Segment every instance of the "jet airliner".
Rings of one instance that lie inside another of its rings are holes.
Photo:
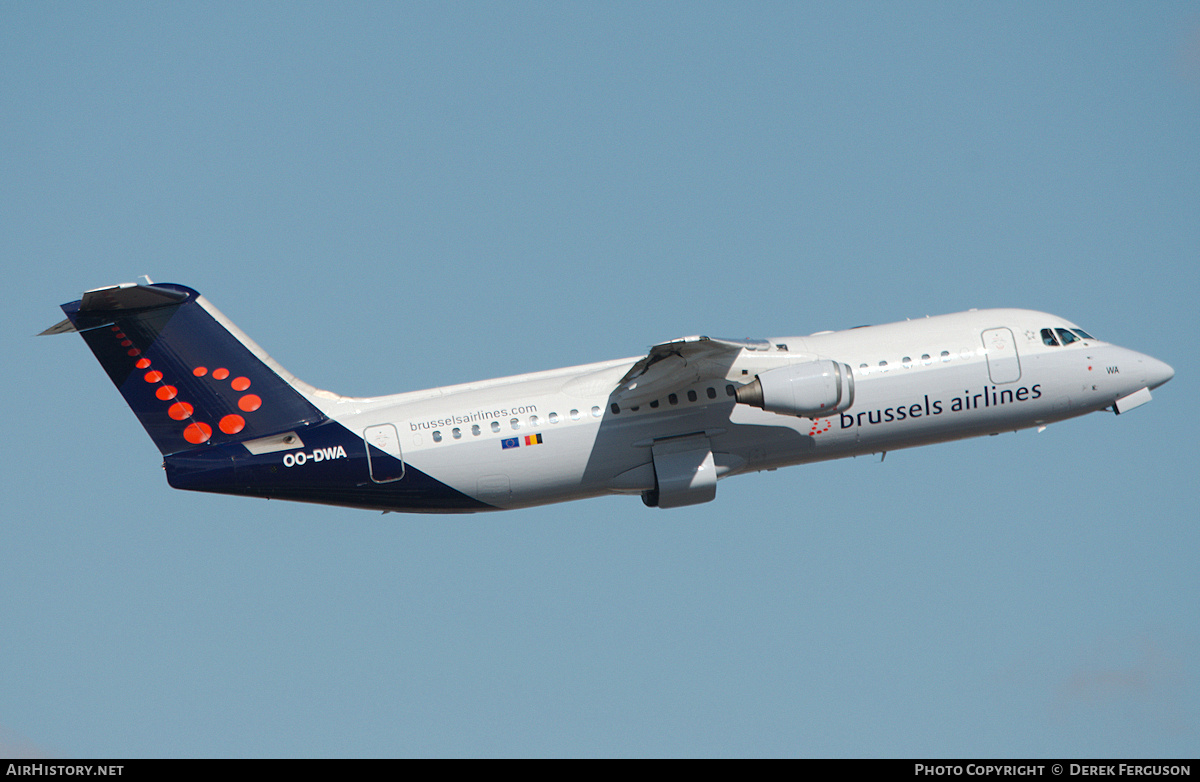
[[[174,488],[394,511],[465,512],[511,509],[612,494],[639,495],[648,507],[671,508],[714,500],[719,480],[739,474],[1035,427],[1105,409],[1120,414],[1143,405],[1175,372],[1161,360],[1103,341],[1056,315],[1020,309],[976,310],[883,325],[760,340],[688,336],[652,346],[648,355],[380,397],[348,397],[315,388],[290,374],[198,292],[182,285],[145,282],[92,289],[62,308],[68,318],[43,333],[79,332],[163,455],[167,480]]]

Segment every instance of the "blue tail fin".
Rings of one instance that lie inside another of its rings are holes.
[[[164,456],[210,444],[222,444],[271,435],[324,421],[326,417],[295,388],[293,376],[282,377],[273,361],[192,289],[175,284],[123,285],[86,292],[81,300],[62,305],[68,320],[46,333],[78,330]]]

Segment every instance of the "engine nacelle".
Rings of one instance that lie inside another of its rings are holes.
[[[852,406],[854,395],[853,373],[848,365],[830,360],[819,360],[781,367],[757,375],[752,382],[735,390],[737,402],[761,408],[774,413],[815,418],[824,417],[845,411]]]

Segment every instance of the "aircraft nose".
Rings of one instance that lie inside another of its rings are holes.
[[[1146,381],[1149,388],[1154,389],[1166,383],[1174,377],[1174,369],[1166,363],[1146,355],[1143,359],[1143,363],[1146,375]]]

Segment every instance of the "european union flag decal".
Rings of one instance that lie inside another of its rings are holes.
[[[515,448],[519,447],[520,443],[519,438],[510,438],[501,440],[501,445],[502,449],[506,449]]]

